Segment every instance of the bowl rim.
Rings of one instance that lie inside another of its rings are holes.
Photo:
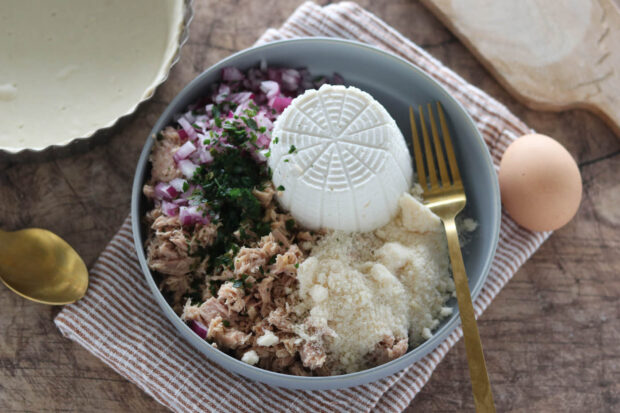
[[[214,348],[195,334],[191,329],[172,309],[157,286],[147,264],[144,249],[144,241],[141,235],[141,224],[140,207],[144,180],[151,148],[154,142],[152,138],[160,129],[159,124],[162,120],[171,118],[179,110],[173,110],[204,78],[226,66],[230,65],[238,58],[248,53],[271,48],[276,48],[283,44],[297,43],[302,44],[308,43],[323,44],[329,43],[364,49],[368,52],[381,55],[397,64],[402,65],[422,76],[424,80],[432,84],[439,97],[453,102],[465,116],[468,126],[476,137],[477,150],[482,152],[486,161],[484,166],[494,185],[488,189],[496,209],[491,217],[494,230],[490,248],[483,261],[480,277],[471,289],[472,300],[476,299],[488,277],[489,271],[498,245],[501,219],[501,205],[498,180],[489,150],[472,118],[458,100],[448,93],[446,89],[429,74],[416,65],[399,56],[372,45],[352,40],[327,37],[301,37],[274,41],[241,50],[213,64],[188,83],[175,97],[160,116],[148,136],[138,161],[132,188],[131,211],[132,229],[135,247],[142,271],[154,297],[166,316],[179,332],[199,351],[211,360],[227,370],[267,384],[286,388],[312,390],[345,388],[378,380],[408,367],[441,345],[460,324],[460,317],[457,305],[450,320],[429,339],[400,357],[389,362],[369,369],[341,375],[308,377],[290,375],[255,367]]]

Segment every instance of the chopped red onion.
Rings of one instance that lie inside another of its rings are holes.
[[[244,112],[249,109],[250,109],[251,100],[248,100],[238,105],[234,112],[234,116],[245,116],[245,114]]]
[[[184,185],[188,182],[184,179],[180,178],[176,178],[171,181],[170,180],[170,185],[179,193],[185,192],[183,190]]]
[[[209,150],[201,150],[199,153],[199,159],[201,163],[208,164],[212,162],[214,158],[213,157]]]
[[[334,73],[332,77],[332,80],[331,84],[336,85],[340,85],[344,84],[344,78],[338,73]]]
[[[208,328],[205,325],[198,321],[192,320],[190,323],[190,328],[199,336],[203,339],[207,339],[206,338],[208,332]]]
[[[190,109],[189,111],[185,112],[182,117],[184,118],[191,124],[195,122],[195,116]]]
[[[281,81],[283,88],[288,91],[295,91],[297,90],[301,80],[301,74],[297,70],[293,69],[286,69],[282,71],[281,77]]]
[[[251,92],[241,92],[230,95],[229,101],[239,104],[243,104],[250,101],[253,97],[253,93]]]
[[[262,91],[266,94],[267,98],[271,98],[277,96],[280,92],[280,88],[277,82],[276,82],[272,80],[269,80],[261,82],[260,87],[261,91]]]
[[[191,161],[185,159],[178,162],[178,166],[183,175],[188,178],[188,179],[193,177],[194,173],[198,167],[199,166],[195,164]]]
[[[228,96],[230,95],[230,87],[222,83],[219,87],[217,94],[214,98],[215,103],[219,104],[227,100],[228,100]]]
[[[182,117],[178,119],[179,126],[180,125],[181,126],[188,136],[192,140],[196,139],[197,134],[195,130],[191,124],[183,117]]]
[[[172,217],[177,215],[178,214],[179,206],[173,202],[163,201],[162,200],[161,208],[162,212],[167,216]]]
[[[268,79],[273,81],[280,82],[281,80],[281,69],[271,68],[267,68],[267,75]]]
[[[301,76],[301,79],[298,90],[299,93],[303,93],[305,90],[314,88],[313,82],[312,79],[313,79],[311,74],[308,69],[304,68],[303,69],[299,69],[299,72]]]
[[[201,205],[203,201],[198,197],[189,197],[188,200],[187,204],[191,207],[192,206],[199,206]]]
[[[231,66],[222,69],[222,79],[225,81],[239,81],[244,79],[244,75],[240,70],[235,67]]]
[[[182,225],[187,226],[197,223],[209,224],[209,216],[203,216],[202,212],[199,209],[198,205],[193,205],[191,206],[181,206],[179,209],[179,218]]]
[[[188,138],[188,134],[182,129],[178,129],[177,132],[182,142]]]
[[[272,113],[267,113],[265,110],[261,109],[254,118],[256,122],[258,127],[265,127],[267,131],[268,130],[270,131],[273,127],[273,123],[269,117]]]
[[[257,68],[252,68],[248,70],[246,79],[243,83],[244,87],[257,93],[260,89],[260,85],[261,81],[265,80],[265,72]]]
[[[173,156],[174,160],[178,162],[179,161],[185,159],[190,155],[196,150],[196,146],[190,141],[188,141],[180,147],[174,154]]]
[[[201,115],[196,116],[195,121],[196,124],[204,130],[204,127],[209,118],[210,117],[205,114],[201,114]]]
[[[285,108],[289,106],[293,99],[289,97],[279,96],[277,96],[270,100],[269,105],[274,109],[279,112],[282,112]]]
[[[270,144],[271,140],[269,136],[266,134],[259,134],[256,142],[257,146],[261,147],[262,148],[268,148]]]
[[[170,200],[176,196],[177,192],[174,187],[169,184],[163,182],[159,182],[155,187],[155,194],[158,200]]]

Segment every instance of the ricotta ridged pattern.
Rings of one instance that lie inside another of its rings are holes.
[[[311,89],[295,99],[276,121],[272,135],[271,156],[268,163],[273,171],[274,184],[285,188],[278,197],[281,204],[303,225],[311,229],[326,228],[354,231],[369,231],[386,224],[396,212],[398,200],[401,194],[411,188],[412,170],[410,156],[402,134],[389,114],[371,95],[354,87],[323,85],[318,91]]]
[[[208,360],[181,338],[150,295],[134,251],[130,222],[128,218],[90,271],[90,286],[85,297],[75,304],[67,306],[56,317],[55,322],[63,335],[77,342],[120,374],[138,386],[160,403],[176,412],[215,411],[227,413],[260,411],[279,412],[395,412],[404,410],[429,379],[434,369],[463,334],[459,326],[442,344],[418,362],[392,376],[370,384],[332,391],[304,391],[275,388],[229,373]],[[489,148],[494,164],[498,168],[502,154],[515,138],[532,130],[511,113],[500,103],[456,74],[375,16],[353,3],[337,3],[323,8],[308,1],[299,8],[279,30],[270,29],[261,38],[258,43],[303,36],[327,36],[351,39],[373,44],[405,58],[429,73],[455,96],[472,116]],[[534,233],[521,228],[505,213],[502,217],[499,243],[487,280],[474,303],[475,312],[478,317],[531,255],[541,246],[551,233]]]

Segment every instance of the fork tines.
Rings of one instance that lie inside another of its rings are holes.
[[[418,108],[419,118],[423,140],[423,144],[420,140],[413,108],[409,107],[416,170],[420,184],[426,194],[437,190],[463,186],[461,179],[452,143],[442,107],[438,101],[436,103],[443,140],[440,139],[432,104],[428,102],[426,109],[433,138],[432,146],[422,104]],[[436,166],[439,171],[440,182],[438,180]],[[449,166],[450,177],[448,173]],[[424,156],[422,150],[424,148]]]

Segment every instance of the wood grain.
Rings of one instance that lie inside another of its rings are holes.
[[[528,109],[511,97],[453,35],[416,0],[365,0],[359,2],[470,81],[505,103],[511,110],[539,132],[555,137],[578,159],[584,180],[584,201],[574,221],[554,235],[516,275],[481,318],[480,327],[498,411],[531,412],[565,411],[570,412],[612,412],[620,410],[620,299],[620,143],[609,128],[592,114],[579,110],[545,114]],[[205,68],[237,50],[250,46],[267,27],[278,27],[302,0],[229,1],[195,1],[196,13],[189,44],[183,49],[181,61],[156,96],[111,135],[96,140],[87,147],[73,147],[29,160],[0,159],[0,228],[44,227],[56,232],[74,246],[90,266],[129,212],[131,183],[135,164],[147,133],[166,105],[185,84]],[[27,302],[0,286],[0,412],[49,411],[164,412],[164,408],[73,342],[62,338],[51,322],[59,309]],[[461,342],[446,357],[408,411],[474,411],[464,350]]]
[[[485,0],[422,0],[442,22],[447,25],[496,78],[516,97],[532,108],[558,111],[570,108],[584,108],[595,112],[610,124],[620,137],[620,79],[616,70],[620,65],[620,54],[617,49],[620,39],[620,11],[612,0],[567,0],[563,1],[511,0],[496,2]]]

